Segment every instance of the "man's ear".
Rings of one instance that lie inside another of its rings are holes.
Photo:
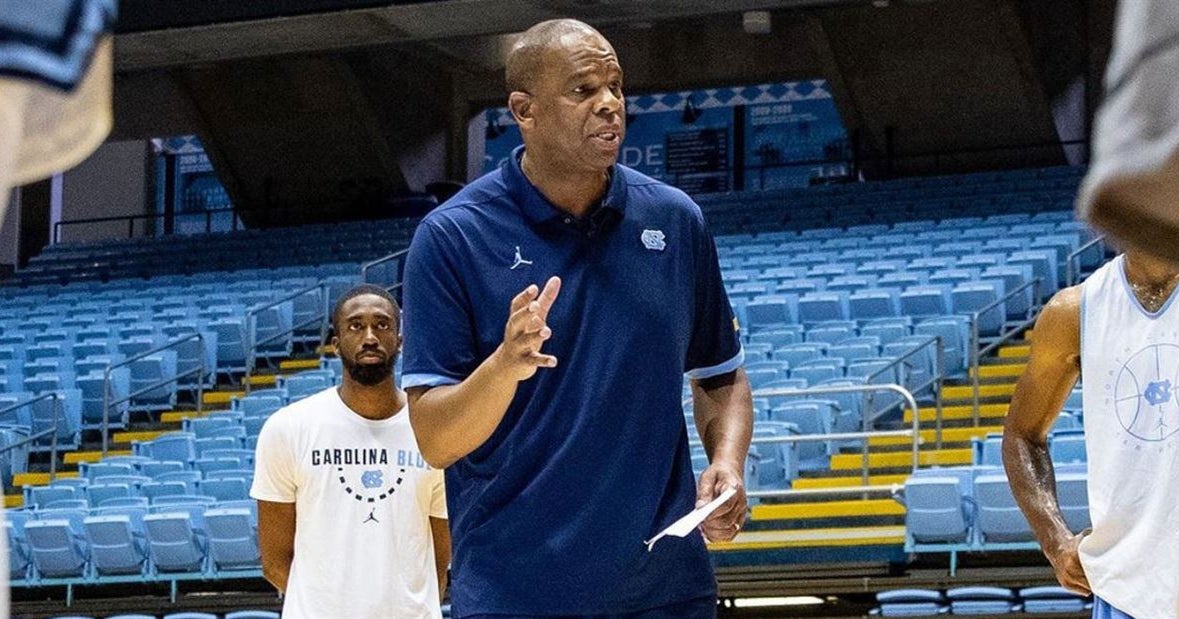
[[[509,96],[509,108],[518,126],[523,130],[526,128],[531,129],[534,123],[533,112],[533,98],[531,94],[521,91],[513,91]]]
[[[333,335],[330,341],[330,345],[336,350],[337,357],[339,355],[338,351],[339,337]]]

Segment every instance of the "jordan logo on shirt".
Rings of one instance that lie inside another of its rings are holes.
[[[514,270],[521,266],[532,265],[533,263],[532,261],[523,259],[521,252],[520,246],[515,246],[515,250],[514,263],[510,268],[510,270]]]
[[[362,523],[362,524],[370,522],[374,522],[379,524],[381,522],[375,518],[375,507],[370,512],[368,516]]]

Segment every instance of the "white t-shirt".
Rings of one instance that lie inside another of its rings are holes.
[[[1157,313],[1148,313],[1137,301],[1124,274],[1124,256],[1116,257],[1088,278],[1083,285],[1081,339],[1084,428],[1088,465],[1088,498],[1093,531],[1080,543],[1079,556],[1093,593],[1124,613],[1143,619],[1172,619],[1179,616],[1179,397],[1179,307],[1174,294]]]
[[[257,443],[255,476],[250,496],[258,500],[296,504],[294,553],[283,610],[283,618],[440,618],[440,608],[433,539],[428,517],[447,518],[442,471],[430,467],[420,454],[405,408],[389,419],[375,421],[364,418],[347,407],[333,387],[277,411],[265,422]]]

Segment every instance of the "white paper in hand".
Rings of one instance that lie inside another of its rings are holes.
[[[696,529],[707,517],[724,503],[736,494],[736,488],[728,488],[706,505],[696,509],[675,522],[651,539],[644,542],[650,552],[657,541],[666,536],[684,537]]]

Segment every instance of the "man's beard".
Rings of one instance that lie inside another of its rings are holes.
[[[374,386],[391,377],[398,356],[394,355],[387,358],[384,363],[360,363],[352,359],[341,358],[344,367],[353,381],[365,386]]]

